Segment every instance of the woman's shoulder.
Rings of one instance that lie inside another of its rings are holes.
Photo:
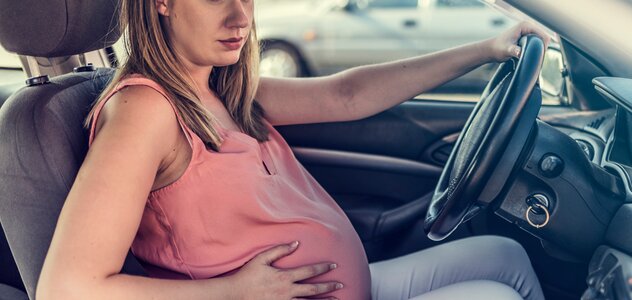
[[[164,95],[166,90],[155,80],[144,75],[137,73],[133,73],[124,76],[117,81],[116,87],[113,91],[117,91],[120,89],[131,86],[146,86],[152,88],[156,90],[160,93]]]
[[[167,123],[171,120],[176,121],[176,117],[170,104],[161,93],[150,87],[142,85],[133,85],[124,87],[112,95],[102,109],[100,119],[114,119],[129,120],[139,126],[145,123],[153,126]]]
[[[167,142],[170,138],[168,137],[176,137],[178,133],[177,128],[178,120],[170,101],[166,96],[154,87],[143,84],[133,84],[117,88],[116,92],[108,97],[97,112],[94,127],[90,138],[90,142],[105,125],[117,127],[120,133],[132,134],[141,137],[161,136]]]
[[[120,79],[106,101],[116,103],[109,106],[118,106],[122,102],[131,104],[126,106],[125,113],[132,113],[130,114],[143,113],[151,116],[162,117],[173,116],[174,110],[174,104],[162,86],[156,81],[141,74],[131,74],[125,76]],[[109,105],[105,102],[104,106]]]

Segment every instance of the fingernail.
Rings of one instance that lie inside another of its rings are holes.
[[[334,269],[337,268],[337,264],[334,263],[329,265],[330,267],[330,269]]]
[[[291,249],[294,249],[298,247],[299,243],[298,241],[295,241],[291,243],[290,246]]]
[[[345,286],[341,283],[337,283],[335,286],[336,289],[341,289]]]

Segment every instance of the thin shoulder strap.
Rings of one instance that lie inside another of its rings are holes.
[[[133,76],[122,79],[116,86],[97,106],[91,121],[89,140],[89,145],[90,147],[94,139],[95,131],[98,117],[106,102],[117,92],[123,88],[128,86],[141,85],[149,87],[160,93],[168,102],[172,108],[176,116],[177,120],[187,139],[193,150],[194,148],[193,137],[193,133],[183,121],[174,104],[162,87],[154,81],[144,77]]]

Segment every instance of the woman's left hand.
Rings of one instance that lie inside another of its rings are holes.
[[[544,29],[539,26],[529,22],[524,21],[507,30],[498,36],[487,41],[488,51],[490,51],[492,61],[502,62],[514,57],[519,58],[521,50],[517,43],[520,38],[524,35],[531,34],[535,34],[541,37],[544,42],[546,48],[550,40],[550,36]]]

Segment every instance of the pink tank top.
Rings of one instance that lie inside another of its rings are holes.
[[[224,140],[218,152],[207,150],[202,141],[182,120],[164,91],[156,82],[134,74],[122,80],[97,108],[90,131],[89,144],[93,141],[97,117],[106,101],[116,92],[126,86],[141,85],[150,87],[161,93],[170,103],[193,151],[190,163],[181,177],[176,181],[149,194],[140,225],[131,247],[132,253],[144,263],[151,277],[178,279],[204,279],[234,272],[259,253],[276,245],[299,240],[301,245],[294,253],[277,261],[274,266],[280,268],[292,268],[308,264],[331,261],[338,264],[338,269],[306,281],[311,282],[340,281],[345,287],[328,295],[347,300],[370,300],[370,276],[367,259],[361,241],[345,214],[337,204],[297,160],[281,135],[265,120],[270,132],[269,141],[261,143],[247,134],[217,127]]]

